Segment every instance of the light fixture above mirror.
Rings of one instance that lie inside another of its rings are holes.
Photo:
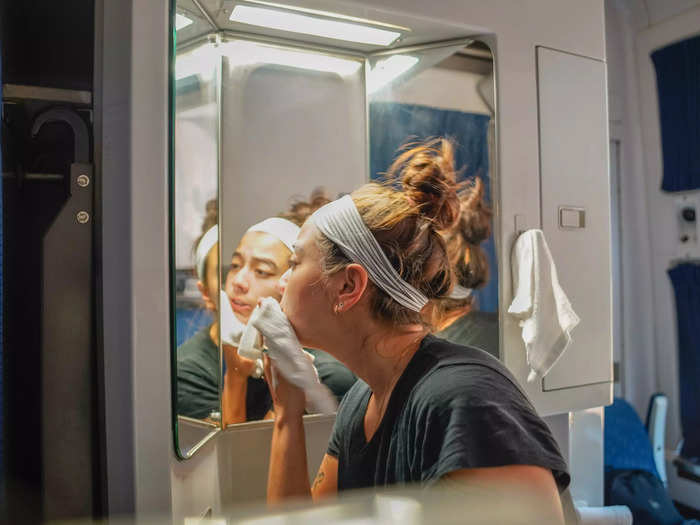
[[[234,8],[230,16],[231,21],[289,32],[305,34],[342,41],[384,46],[388,46],[395,42],[403,33],[397,30],[377,27],[377,22],[365,21],[361,22],[354,19],[347,21],[348,17],[333,13],[296,8],[275,4],[250,5],[238,4]],[[408,31],[407,27],[402,30]]]

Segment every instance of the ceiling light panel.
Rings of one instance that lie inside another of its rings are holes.
[[[323,18],[279,9],[246,5],[236,5],[231,13],[230,20],[235,22],[280,30],[290,32],[308,34],[331,39],[372,45],[387,46],[393,43],[401,36],[401,32],[382,29],[366,25],[327,18]]]

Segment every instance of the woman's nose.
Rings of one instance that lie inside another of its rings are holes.
[[[279,292],[282,296],[284,294],[289,278],[292,269],[288,269],[280,278],[278,282],[278,286]]]
[[[234,288],[241,291],[246,294],[249,288],[248,276],[248,272],[246,268],[242,268],[234,274],[232,281]]]

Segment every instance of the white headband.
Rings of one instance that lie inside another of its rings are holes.
[[[198,244],[195,254],[195,267],[199,281],[204,281],[204,274],[207,256],[210,251],[218,241],[218,225],[214,225],[202,236]]]
[[[450,294],[446,297],[450,299],[461,300],[466,299],[471,296],[473,290],[471,288],[467,288],[460,285],[455,285],[452,290]]]
[[[246,233],[251,232],[261,232],[269,234],[275,237],[283,243],[292,253],[294,250],[293,246],[299,234],[300,228],[289,220],[277,217],[273,217],[267,219],[252,226],[248,229]]]
[[[340,247],[344,254],[353,261],[362,265],[367,271],[372,281],[400,304],[419,313],[428,301],[427,297],[418,290],[402,279],[390,262],[374,236],[364,223],[350,195],[347,195],[320,208],[313,213],[311,219],[321,232]]]

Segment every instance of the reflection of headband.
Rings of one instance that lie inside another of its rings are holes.
[[[204,274],[207,256],[210,251],[218,241],[218,225],[214,225],[202,236],[198,244],[195,255],[195,267],[199,280],[203,282],[205,277]]]
[[[292,253],[294,250],[293,246],[299,234],[300,228],[292,222],[282,218],[277,217],[269,218],[250,227],[246,232],[261,232],[269,234],[280,240]]]
[[[461,300],[469,298],[471,295],[473,290],[469,288],[464,287],[460,285],[454,285],[452,292],[445,297],[450,299]]]
[[[353,261],[362,265],[367,271],[371,280],[397,302],[413,311],[420,312],[428,301],[427,297],[418,290],[401,278],[388,259],[374,236],[364,223],[351,197],[347,195],[320,208],[310,218],[321,232],[340,247],[344,254]]]

